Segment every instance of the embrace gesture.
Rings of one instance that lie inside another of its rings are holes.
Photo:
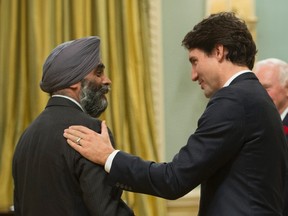
[[[93,162],[102,165],[104,165],[109,155],[115,150],[111,144],[109,136],[107,127],[105,121],[102,121],[101,128],[101,134],[98,133],[83,126],[71,126],[67,129],[64,130],[64,136],[67,140],[67,143],[78,152],[83,156]]]

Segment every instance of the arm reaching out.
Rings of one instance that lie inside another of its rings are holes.
[[[111,144],[109,136],[107,127],[104,120],[102,121],[101,128],[101,134],[98,133],[86,127],[82,126],[71,126],[67,129],[64,130],[64,136],[67,140],[67,143],[78,152],[83,156],[93,162],[102,165],[104,165],[109,155],[115,150]]]

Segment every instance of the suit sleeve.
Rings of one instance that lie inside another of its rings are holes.
[[[119,188],[113,187],[107,183],[107,175],[103,167],[95,164],[82,157],[82,156],[75,152],[76,156],[75,163],[75,170],[80,186],[82,193],[83,200],[89,211],[90,215],[117,216],[122,216],[134,215],[132,210],[125,204],[121,198],[122,192]]]
[[[245,126],[244,117],[244,110],[242,105],[234,97],[215,97],[211,100],[202,116],[198,122],[198,127],[195,133],[190,136],[185,146],[180,149],[179,153],[175,155],[172,161],[168,163],[157,163],[150,161],[145,161],[138,157],[119,151],[113,161],[109,177],[110,182],[123,189],[130,191],[148,194],[161,197],[168,199],[176,199],[184,195],[209,178],[237,154],[243,144],[243,135]]]

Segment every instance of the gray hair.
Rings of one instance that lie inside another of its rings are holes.
[[[287,86],[288,84],[288,63],[282,60],[275,58],[268,58],[257,62],[254,66],[253,72],[257,73],[257,69],[258,70],[264,66],[270,65],[273,66],[277,67],[279,72],[279,80],[281,85],[283,86]]]

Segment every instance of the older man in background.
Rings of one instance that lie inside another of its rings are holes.
[[[260,82],[267,91],[269,95],[272,99],[279,113],[284,124],[285,133],[287,138],[288,132],[288,114],[287,116],[288,110],[288,64],[280,59],[273,58],[269,58],[264,60],[258,61],[255,65],[253,70]]]
[[[281,117],[283,124],[283,126],[286,137],[287,143],[288,141],[288,84],[288,64],[282,60],[274,58],[269,58],[257,62],[255,65],[253,70],[260,82],[267,91],[269,95],[272,99]],[[284,204],[284,216],[288,216],[288,184],[287,182]]]

